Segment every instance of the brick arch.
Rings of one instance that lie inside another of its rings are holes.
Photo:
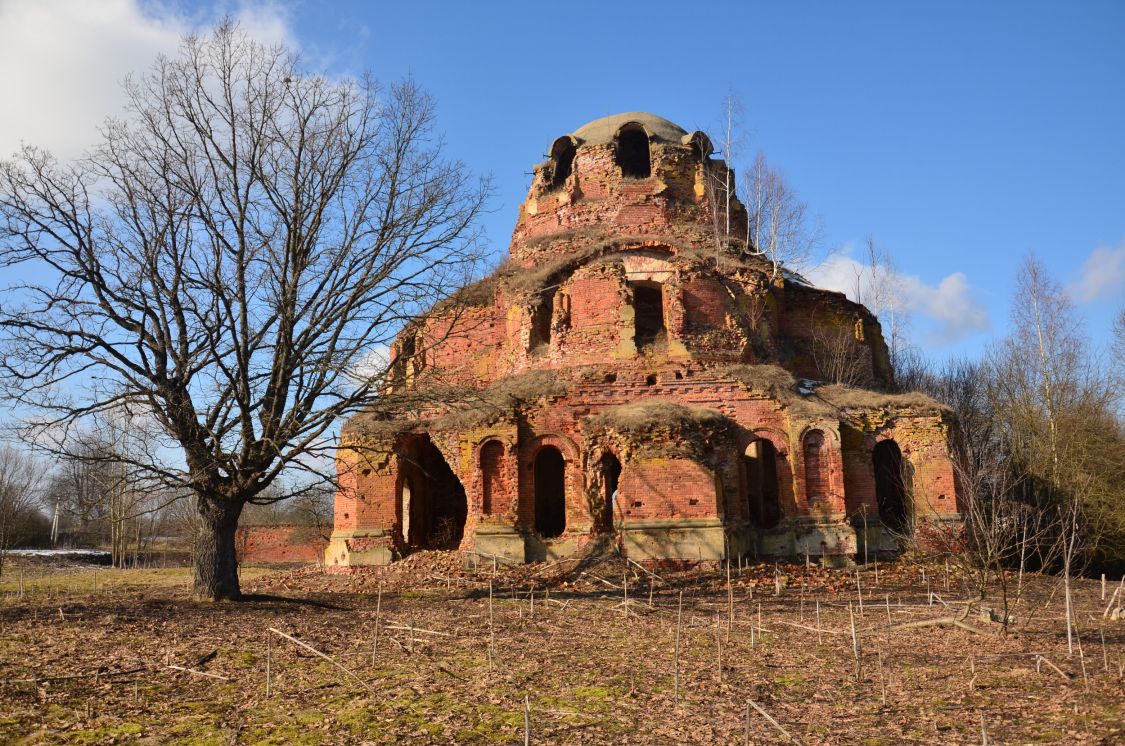
[[[619,443],[596,442],[587,444],[583,457],[583,476],[585,503],[593,531],[607,533],[613,530],[615,521],[619,518],[619,504],[615,504],[626,462],[624,458],[625,449]]]
[[[758,441],[766,441],[771,445],[775,455],[774,474],[776,481],[776,496],[779,521],[796,513],[795,491],[793,463],[788,434],[784,430],[768,427],[741,430],[737,439],[739,462],[739,503],[744,517],[753,522],[753,509],[750,503],[752,496],[748,491],[750,486],[746,455],[752,444]]]
[[[500,438],[487,438],[477,446],[475,462],[480,474],[480,508],[483,515],[491,515],[497,512],[504,512],[501,508],[507,491],[506,464],[509,450]]]
[[[563,496],[566,516],[566,529],[570,530],[575,522],[582,523],[585,503],[581,496],[583,489],[581,452],[576,444],[567,436],[555,433],[546,433],[537,435],[523,443],[519,449],[518,493],[517,521],[526,528],[535,528],[535,466],[538,455],[545,447],[553,447],[562,454],[564,468]]]
[[[800,495],[803,509],[809,509],[815,499],[831,512],[844,512],[844,485],[840,434],[834,423],[820,421],[810,423],[801,429],[796,440],[797,448],[793,458],[795,481],[801,485],[797,491]],[[818,464],[810,464],[809,437],[817,431],[823,439],[820,445]]]

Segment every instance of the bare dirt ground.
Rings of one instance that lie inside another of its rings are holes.
[[[187,569],[113,571],[25,566],[21,598],[17,567],[7,566],[0,588],[0,743],[350,743],[523,743],[528,724],[532,743],[740,744],[745,743],[867,744],[1125,743],[1125,621],[1107,618],[1099,581],[1078,581],[1076,596],[1081,652],[1067,653],[1062,596],[1055,578],[1026,576],[1012,629],[1005,635],[980,607],[1000,608],[992,597],[964,612],[968,595],[942,561],[904,562],[859,570],[862,610],[855,571],[772,564],[732,568],[729,591],[725,569],[656,570],[655,575],[617,558],[468,571],[456,553],[425,553],[374,574],[325,577],[314,568],[280,571],[246,567],[241,580],[248,602],[213,604],[190,601]],[[965,626],[901,626],[907,623],[961,615]],[[267,629],[272,627],[331,657],[331,662]]]

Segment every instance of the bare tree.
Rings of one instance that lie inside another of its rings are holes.
[[[1115,318],[1113,328],[1112,353],[1119,372],[1119,376],[1125,377],[1125,307],[1123,307]]]
[[[871,383],[870,367],[867,361],[866,348],[857,340],[855,330],[845,323],[828,319],[813,322],[812,354],[818,370],[827,382],[849,386],[865,386]]]
[[[14,541],[19,539],[20,530],[27,519],[35,510],[38,503],[36,488],[41,472],[32,458],[25,452],[5,446],[0,448],[0,573],[2,573],[6,553]]]
[[[878,318],[884,327],[890,361],[893,370],[897,370],[903,354],[909,346],[906,340],[909,317],[900,276],[896,270],[892,254],[886,248],[877,244],[873,236],[868,236],[865,245],[865,262],[857,264],[854,288],[854,296],[857,302],[865,305]]]
[[[441,139],[434,132],[434,102],[409,81],[382,90],[369,77],[338,83],[304,72],[294,54],[250,40],[228,21],[205,38],[188,37],[176,59],[161,58],[148,73],[127,83],[128,114],[104,126],[101,145],[84,160],[62,166],[41,150],[26,147],[16,160],[0,164],[0,267],[34,266],[49,276],[7,290],[0,314],[0,379],[19,402],[43,413],[30,437],[38,444],[61,442],[60,432],[95,413],[126,408],[157,423],[164,438],[142,457],[125,457],[129,466],[172,489],[193,493],[203,526],[195,548],[195,594],[210,599],[239,598],[234,533],[244,504],[269,500],[267,489],[284,473],[327,471],[335,422],[373,400],[383,375],[352,376],[352,371],[430,305],[464,283],[480,263],[476,225],[489,188],[443,157]]]
[[[807,263],[821,236],[819,222],[810,217],[807,204],[798,198],[781,173],[769,165],[764,155],[759,151],[747,177],[743,179],[743,192],[749,214],[746,242],[751,252],[768,260],[772,267],[771,280],[776,279],[783,267],[798,271]]]
[[[1118,393],[1114,381],[1088,351],[1081,328],[1068,297],[1034,257],[1028,257],[1021,270],[1012,312],[1013,332],[992,355],[995,389],[992,403],[1013,466],[1023,477],[1025,499],[1053,518],[1064,586],[1068,647],[1072,646],[1073,624],[1071,580],[1108,536],[1120,535],[1122,483],[1125,473],[1125,451],[1120,425],[1113,414]]]
[[[705,192],[712,222],[712,230],[715,242],[716,266],[723,252],[728,248],[733,239],[741,240],[744,230],[745,212],[735,210],[739,187],[734,170],[734,161],[743,139],[741,128],[743,109],[740,99],[732,93],[723,98],[721,122],[719,128],[723,138],[720,143],[723,161],[705,160],[704,166]]]

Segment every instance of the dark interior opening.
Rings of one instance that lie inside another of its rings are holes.
[[[699,161],[704,162],[709,158],[713,151],[713,146],[708,137],[703,132],[697,131],[692,133],[689,140],[694,157]]]
[[[554,311],[554,300],[557,288],[541,291],[539,295],[539,303],[533,312],[530,332],[529,351],[544,349],[549,346],[551,339],[551,329]]]
[[[901,450],[893,440],[884,440],[876,445],[872,453],[875,478],[877,507],[881,521],[890,531],[904,536],[911,534],[912,518],[908,495],[908,487]]]
[[[565,507],[565,461],[560,451],[552,446],[545,446],[537,453],[534,464],[534,501],[535,517],[534,526],[537,533],[544,538],[552,538],[560,536],[565,529],[566,522]]]
[[[456,549],[462,540],[467,513],[467,499],[463,486],[442,455],[426,437],[418,446],[415,458],[406,465],[400,493],[404,516],[403,537],[408,549]]]
[[[781,519],[777,470],[777,452],[771,441],[759,438],[748,446],[743,457],[744,472],[746,481],[746,493],[750,518],[755,526],[766,529],[777,527]]]
[[[573,141],[568,137],[563,137],[556,141],[552,147],[551,156],[553,167],[550,185],[552,189],[563,186],[566,180],[571,174],[576,149]]]
[[[617,135],[616,148],[616,159],[624,177],[635,178],[648,178],[651,174],[650,152],[648,135],[641,126],[633,124],[623,126]]]
[[[635,345],[638,350],[651,346],[665,337],[666,332],[664,318],[663,294],[661,284],[654,282],[641,281],[632,284],[633,296],[635,334],[634,339]]]
[[[482,512],[487,515],[493,513],[494,497],[500,488],[503,453],[503,446],[499,441],[491,440],[483,445],[480,452],[480,464],[482,480]]]
[[[600,532],[613,532],[615,515],[618,509],[617,505],[619,497],[619,484],[622,467],[619,459],[612,453],[607,452],[600,460],[599,465],[601,472],[603,484],[603,500],[600,511],[600,515],[596,516],[595,529]]]
[[[399,347],[399,353],[392,366],[392,379],[395,384],[402,385],[408,382],[408,374],[409,366],[413,364],[413,359],[416,353],[416,338],[415,334],[409,334],[403,337]]]

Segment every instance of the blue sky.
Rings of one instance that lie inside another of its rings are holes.
[[[254,34],[300,47],[310,67],[343,76],[368,69],[386,81],[410,74],[436,98],[450,153],[494,178],[497,192],[486,226],[495,253],[502,256],[534,165],[554,138],[602,115],[631,110],[649,110],[691,129],[715,129],[724,96],[733,92],[744,103],[745,159],[761,148],[823,222],[822,266],[811,275],[830,285],[848,273],[868,234],[891,252],[913,307],[913,339],[931,355],[975,354],[1004,331],[1016,273],[1023,256],[1034,250],[1072,294],[1096,341],[1107,339],[1111,317],[1125,302],[1125,2],[1019,3],[788,2],[784,3],[493,3],[439,2],[137,3],[132,0],[0,0],[0,97],[33,102],[0,120],[0,151],[10,152],[21,138],[76,152],[92,133],[92,123],[114,110],[116,85],[127,70],[145,66],[155,52],[172,50],[178,34],[234,12]]]

